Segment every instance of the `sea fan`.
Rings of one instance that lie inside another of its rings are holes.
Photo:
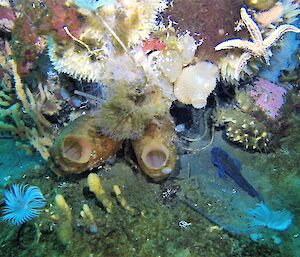
[[[4,192],[5,202],[6,206],[4,208],[3,213],[5,215],[1,218],[5,221],[11,221],[13,224],[18,225],[22,224],[30,220],[38,215],[42,210],[40,209],[45,206],[45,199],[42,194],[39,188],[35,186],[22,185],[14,184],[10,190]]]
[[[287,210],[275,211],[270,210],[264,203],[259,203],[256,208],[248,210],[247,213],[248,217],[247,217],[250,222],[250,225],[254,227],[266,227],[271,229],[278,230],[282,231],[288,228],[288,227],[292,222],[293,215],[288,211]]]
[[[86,9],[93,11],[94,11],[98,8],[109,4],[113,2],[115,0],[74,0],[74,2],[78,7]]]

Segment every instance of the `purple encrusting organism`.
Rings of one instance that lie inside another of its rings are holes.
[[[42,210],[46,203],[44,198],[39,188],[35,186],[23,185],[14,184],[10,190],[4,192],[5,201],[5,206],[3,212],[4,216],[1,218],[5,221],[10,221],[16,225],[20,225],[28,221],[37,216]]]
[[[255,104],[261,108],[270,118],[275,119],[278,115],[280,109],[284,103],[284,96],[287,92],[287,90],[286,89],[271,82],[267,80],[260,78],[258,81],[254,82],[254,87],[253,89],[249,91],[249,95],[255,100]]]

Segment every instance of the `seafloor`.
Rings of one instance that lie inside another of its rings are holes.
[[[257,1],[265,7],[256,9],[254,1],[216,0],[165,1],[170,7],[162,13],[164,1],[138,1],[129,0],[115,1],[112,7],[102,8],[114,1],[72,1],[38,1],[0,0],[0,17],[6,26],[0,27],[1,94],[0,175],[0,257],[36,256],[41,257],[290,257],[300,257],[300,106],[298,33],[299,1]],[[158,127],[157,137],[173,140],[164,158],[175,165],[161,165],[156,174],[148,174],[130,144],[143,137],[151,126]],[[41,210],[31,209],[37,217],[32,217],[27,213],[30,203],[23,204],[26,193],[13,198],[10,217],[4,214],[8,204],[7,193],[13,186],[28,185],[37,187],[45,198],[46,206]],[[77,163],[89,165],[97,150],[91,149],[88,153],[89,161],[82,161],[84,148],[91,148],[87,138],[98,139],[99,133],[121,148],[114,158],[97,156],[99,162],[78,169]],[[228,164],[233,165],[241,161],[241,175],[235,167],[228,170],[235,174],[221,178],[212,160],[212,147],[220,147],[230,156]],[[84,132],[82,151],[79,156],[75,146],[66,150],[60,140],[71,131],[71,139]],[[283,13],[266,25],[258,24],[256,16],[272,6]],[[89,190],[87,178],[91,172],[100,176],[103,189],[97,196]],[[237,35],[243,37],[242,48],[227,52],[219,46],[221,42],[234,39]],[[259,85],[268,89],[263,103],[273,100],[277,104],[265,110],[253,90],[258,92]],[[235,183],[242,175],[260,195],[253,197]],[[198,75],[213,87],[204,95],[193,88]],[[76,117],[90,117],[100,120],[91,128],[77,125]],[[266,211],[251,218],[248,211],[263,205]],[[192,69],[192,74],[181,90],[179,78]],[[266,38],[273,39],[261,54],[260,48]],[[171,129],[163,136],[164,122],[169,123]],[[243,62],[244,53],[251,58],[246,68]],[[190,100],[182,98],[188,91]],[[55,162],[61,151],[63,158]],[[271,65],[267,65],[269,55],[273,55],[270,61]],[[279,40],[288,31],[290,35]],[[23,149],[33,154],[29,157]],[[277,96],[274,91],[284,92]],[[35,152],[29,143],[40,152]],[[249,44],[253,51],[249,54]],[[71,153],[66,158],[65,151]]]
[[[207,211],[214,216],[217,212],[223,222],[234,222],[235,211],[239,208],[237,203],[233,206],[232,201],[240,202],[251,201],[250,197],[238,192],[235,199],[231,198],[231,206],[220,206],[213,196],[209,196],[206,192],[213,192],[214,196],[221,197],[222,187],[218,182],[214,188],[206,189],[202,185],[210,184],[196,180],[205,179],[201,173],[206,172],[209,180],[212,173],[216,173],[216,168],[210,165],[208,148],[198,154],[183,155],[181,159],[181,171],[176,177],[170,178],[162,184],[158,184],[151,182],[132,165],[122,159],[117,158],[115,162],[102,168],[97,172],[101,178],[106,192],[113,203],[113,211],[110,215],[105,211],[87,187],[86,174],[69,178],[58,178],[45,167],[32,165],[26,172],[26,158],[21,159],[25,168],[19,173],[20,177],[12,181],[8,178],[2,183],[26,183],[39,186],[47,201],[47,208],[39,217],[21,226],[13,226],[6,222],[1,221],[0,239],[1,243],[1,256],[108,256],[142,256],[148,257],[165,256],[207,256],[211,257],[232,256],[298,256],[299,242],[299,181],[296,175],[299,171],[300,134],[299,127],[295,126],[292,134],[285,138],[281,149],[269,154],[249,153],[233,147],[226,143],[218,133],[213,145],[222,147],[242,162],[244,176],[254,184],[272,208],[282,209],[282,205],[294,214],[293,224],[288,230],[276,234],[283,242],[279,245],[275,245],[270,234],[266,234],[265,239],[259,242],[254,242],[247,236],[231,234],[220,228],[189,208],[179,200],[179,196],[187,196],[204,208],[209,205],[214,207]],[[72,209],[73,227],[69,241],[64,242],[58,234],[58,225],[53,216],[57,211],[53,200],[57,194],[62,194]],[[79,215],[84,203],[89,205],[95,217],[97,229],[95,233],[90,232]],[[120,186],[123,195],[134,212],[130,212],[119,205],[116,200],[112,189],[115,184]],[[17,171],[20,166],[19,162],[10,161],[11,167],[6,169]],[[169,188],[176,188],[176,193],[169,197],[163,194]],[[192,224],[186,227],[179,227],[179,221],[185,221]],[[1,156],[7,152],[8,148],[1,147]],[[186,165],[190,167],[187,175]],[[220,201],[225,200],[220,197]],[[290,122],[299,122],[295,120]]]

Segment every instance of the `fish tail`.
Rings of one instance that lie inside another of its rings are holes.
[[[246,229],[239,229],[232,227],[234,226],[227,225],[222,222],[217,218],[213,216],[208,215],[204,210],[195,204],[192,203],[192,201],[186,198],[183,198],[179,197],[180,201],[189,207],[193,210],[207,219],[214,224],[220,227],[230,233],[235,234],[245,235],[249,234],[253,232],[253,229],[250,228]]]

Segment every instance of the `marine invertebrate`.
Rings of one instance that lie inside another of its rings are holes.
[[[52,170],[59,176],[70,174],[78,174],[104,163],[109,158],[116,153],[122,142],[113,140],[106,136],[100,134],[96,125],[94,117],[86,115],[78,118],[70,123],[61,133],[56,139],[50,150],[51,157],[48,163]]]
[[[284,100],[283,96],[287,93],[286,89],[268,81],[260,78],[259,80],[254,82],[254,88],[247,93],[253,98],[255,99],[255,104],[261,108],[271,119],[276,119],[279,113],[280,108],[284,104]]]
[[[149,39],[145,40],[142,44],[142,50],[146,53],[153,51],[162,51],[166,48],[166,44],[158,38],[150,37]]]
[[[9,191],[4,191],[4,195],[5,201],[4,199],[5,206],[3,212],[4,216],[1,218],[5,221],[10,221],[16,225],[20,225],[38,216],[42,209],[46,205],[45,199],[42,194],[39,188],[35,186],[23,185],[14,184]]]
[[[112,202],[109,198],[105,193],[105,191],[101,183],[100,177],[95,173],[90,173],[88,176],[87,180],[89,188],[90,191],[94,193],[98,201],[102,203],[108,213],[112,213]]]
[[[176,137],[175,131],[175,127],[169,116],[156,123],[149,124],[145,131],[143,135],[140,139],[132,141],[132,143],[137,160],[143,172],[144,172],[155,181],[159,181],[165,178],[174,170],[176,162],[177,156],[176,147],[174,142]]]
[[[51,124],[43,115],[37,105],[37,99],[31,91],[29,86],[24,86],[18,71],[17,62],[13,59],[10,60],[10,65],[13,73],[15,98],[18,98],[19,101],[9,107],[9,113],[5,113],[10,115],[15,125],[11,124],[6,124],[5,129],[10,130],[13,134],[20,135],[25,138],[27,138],[31,145],[35,147],[40,153],[42,157],[46,160],[49,156],[48,148],[52,143],[52,135],[50,129]],[[8,43],[6,41],[5,47],[8,55],[12,55],[12,51]],[[33,121],[31,124],[25,122],[26,119]],[[24,112],[20,111],[21,108],[24,108]]]
[[[175,81],[174,88],[174,93],[179,101],[185,104],[192,104],[196,108],[202,108],[206,106],[207,98],[215,88],[218,75],[219,72],[217,66],[209,62],[199,62],[194,65],[191,65],[183,69],[177,80]]]
[[[293,216],[289,211],[285,210],[277,211],[273,211],[268,208],[265,204],[261,202],[262,203],[258,203],[256,208],[250,209],[245,213],[247,213],[247,217],[250,223],[250,226],[255,227],[264,227],[269,228],[274,230],[278,230],[282,231],[287,229],[292,222]]]
[[[183,67],[186,66],[192,62],[194,58],[195,52],[197,48],[197,44],[193,36],[190,35],[190,33],[186,33],[180,36],[172,35],[168,36],[170,37],[165,38],[167,49],[158,54],[158,52],[152,54],[157,56],[155,63],[158,68],[167,79],[173,84],[182,72]],[[148,58],[152,59],[153,57]]]
[[[271,140],[271,133],[269,133],[268,129],[263,122],[257,119],[249,113],[245,112],[240,109],[236,108],[219,108],[215,113],[214,117],[216,126],[220,125],[225,126],[227,138],[231,141],[243,145],[246,149],[259,150],[266,150]]]
[[[80,51],[76,51],[76,46],[73,42],[66,46],[60,46],[50,35],[48,38],[48,54],[51,61],[55,69],[59,72],[65,73],[74,78],[78,80],[85,80],[88,82],[100,82],[103,77],[104,71],[104,61],[98,60],[91,61],[91,56],[89,52],[82,49]]]
[[[226,83],[234,84],[234,85],[238,83],[238,82],[235,77],[235,71],[237,66],[238,66],[240,55],[236,53],[230,52],[231,53],[227,53],[227,55],[222,57],[218,60],[218,66],[220,70],[220,78]],[[251,63],[251,68],[250,65],[245,65],[241,71],[239,75],[239,79],[244,79],[246,75],[247,76],[252,76],[256,73],[259,68],[256,64],[257,63]]]
[[[133,215],[135,212],[135,210],[131,207],[129,205],[125,198],[121,192],[121,190],[119,186],[118,185],[114,185],[113,188],[114,191],[116,196],[117,200],[122,207],[128,211]]]
[[[73,231],[72,222],[73,220],[71,208],[70,208],[62,194],[57,194],[55,198],[55,202],[57,207],[58,207],[58,217],[55,219],[59,220],[57,222],[58,224],[56,228],[59,240],[64,244],[67,244],[72,239]]]
[[[278,22],[279,20],[282,16],[284,12],[284,8],[282,2],[277,2],[277,4],[271,8],[269,10],[257,13],[255,17],[256,22],[260,24],[265,27],[269,26],[273,23]]]
[[[138,43],[139,41],[144,40],[148,37],[151,32],[157,28],[157,18],[158,14],[167,8],[167,2],[164,0],[147,0],[139,1],[135,0],[131,1],[123,0],[119,0],[114,7],[115,17],[119,18],[118,17],[120,12],[120,6],[122,6],[121,14],[123,14],[117,22],[115,28],[113,28],[124,42],[130,46]]]
[[[21,76],[28,74],[33,67],[36,62],[37,56],[41,53],[38,53],[37,48],[35,44],[38,40],[38,35],[35,27],[31,23],[30,19],[26,16],[22,16],[17,18],[15,22],[15,26],[12,32],[12,36],[13,40],[11,42],[13,52],[13,57],[16,61],[18,66],[18,71]]]
[[[104,6],[96,11],[88,13],[84,12],[80,14],[84,17],[84,23],[79,27],[80,31],[69,28],[68,24],[60,24],[64,34],[75,42],[59,42],[54,35],[49,42],[49,53],[50,59],[57,71],[66,73],[78,80],[85,80],[93,82],[98,82],[103,79],[105,65],[107,60],[116,58],[130,47],[147,38],[152,30],[157,26],[156,21],[156,17],[160,10],[166,8],[164,1],[158,0],[151,1],[149,0],[140,1],[134,0],[135,1],[118,0],[108,6]]]
[[[278,0],[245,0],[244,3],[250,7],[260,10],[265,10],[269,9],[275,5],[277,1]]]
[[[16,15],[15,11],[9,7],[5,6],[0,6],[0,30],[7,32],[11,32],[15,25]]]
[[[238,79],[240,73],[243,68],[251,57],[263,57],[264,61],[269,65],[269,48],[279,40],[281,36],[287,32],[292,32],[299,33],[300,29],[292,25],[287,24],[281,25],[274,30],[270,34],[267,38],[263,39],[261,32],[258,26],[255,22],[250,16],[247,12],[245,8],[241,8],[241,17],[247,28],[253,40],[254,41],[248,41],[240,39],[233,39],[225,41],[217,45],[215,48],[216,51],[227,49],[238,48],[245,50],[245,51],[240,57],[239,62],[236,68],[235,73],[235,78]]]
[[[94,216],[91,210],[88,205],[89,204],[85,204],[83,205],[83,209],[80,213],[80,215],[83,219],[86,225],[91,233],[96,233],[97,231],[97,227]]]
[[[64,29],[65,25],[74,36],[78,37],[81,32],[81,26],[82,26],[80,17],[82,16],[77,12],[76,7],[68,6],[66,4],[66,0],[61,1],[55,0],[45,0],[46,7],[48,8],[49,12],[50,19],[43,23],[40,29],[42,32],[48,35],[51,34],[58,42],[62,40],[66,41],[67,40],[71,41],[72,40],[66,33]]]
[[[107,101],[103,102],[96,114],[96,124],[104,134],[116,140],[131,139],[136,139],[142,136],[147,125],[158,117],[164,116],[167,112],[168,108],[161,96],[158,88],[143,88],[143,85],[129,84],[120,81],[118,84],[109,88],[109,96]]]
[[[157,61],[157,64],[162,72],[172,83],[175,82],[179,75],[181,74],[183,66],[183,61],[181,56],[177,51],[173,50],[169,50],[164,52],[164,54],[159,57]]]
[[[219,58],[223,56],[223,52],[217,52],[213,49],[218,43],[233,37],[237,37],[237,35],[241,33],[234,30],[235,23],[239,18],[239,11],[243,4],[243,0],[222,0],[224,1],[213,0],[189,1],[183,0],[170,1],[170,5],[166,10],[164,14],[164,21],[166,28],[171,24],[179,34],[189,32],[194,37],[197,42],[201,42],[197,48],[196,55],[198,61],[207,61],[216,62]],[[213,19],[210,17],[218,17],[218,19]]]

